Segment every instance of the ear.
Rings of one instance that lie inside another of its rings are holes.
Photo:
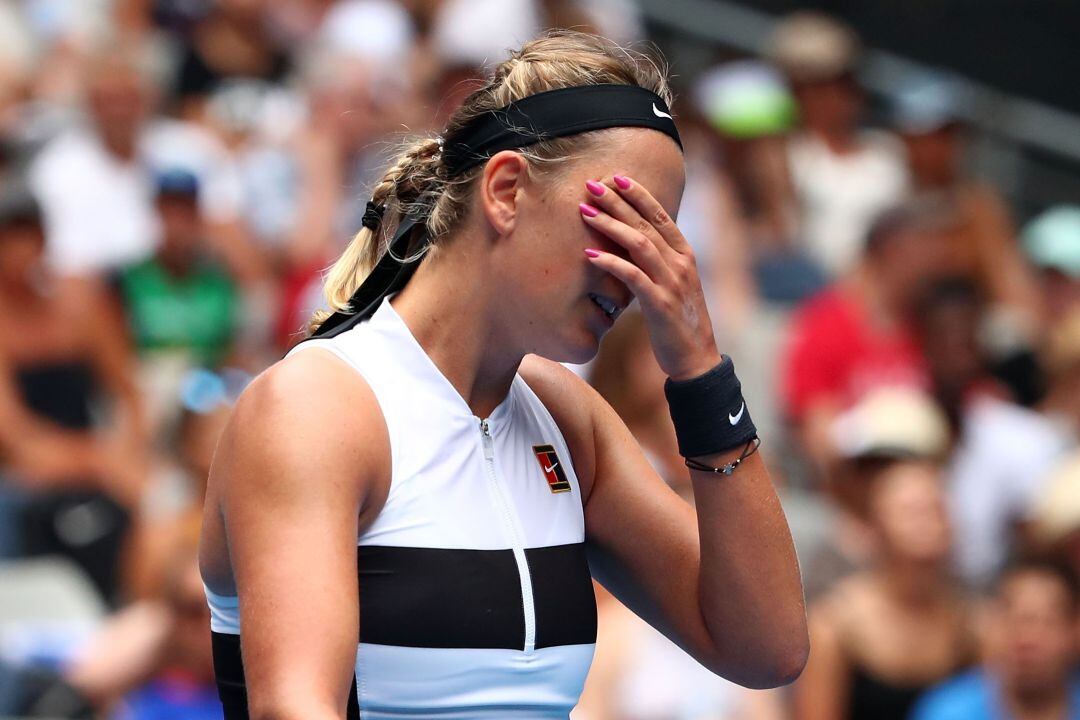
[[[480,180],[479,188],[481,207],[485,217],[497,234],[502,235],[509,234],[514,228],[518,210],[519,194],[528,179],[527,170],[527,162],[523,156],[516,152],[507,150],[498,152],[487,162]]]

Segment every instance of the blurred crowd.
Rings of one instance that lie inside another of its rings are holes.
[[[574,27],[627,43],[648,39],[631,0],[7,0],[0,2],[0,716],[68,718],[218,718],[206,608],[196,563],[203,490],[218,434],[244,385],[297,341],[311,312],[324,307],[320,276],[359,227],[365,203],[396,139],[438,129],[491,62],[547,27]],[[1080,719],[1080,205],[1051,207],[1019,219],[995,185],[968,172],[963,83],[943,72],[910,74],[885,103],[859,87],[860,38],[836,18],[803,11],[778,21],[760,57],[734,57],[676,81],[688,179],[678,223],[694,247],[721,349],[735,359],[796,539],[809,602],[812,652],[805,674],[789,689],[750,692],[712,676],[597,587],[600,627],[596,660],[574,720]],[[663,478],[692,503],[644,322],[629,312],[582,373],[619,412]]]

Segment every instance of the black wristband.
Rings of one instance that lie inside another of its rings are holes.
[[[744,445],[758,434],[749,415],[741,391],[741,385],[735,374],[733,362],[729,356],[723,356],[722,362],[701,376],[677,382],[668,377],[664,387],[681,454],[685,457],[699,457],[712,455]]]

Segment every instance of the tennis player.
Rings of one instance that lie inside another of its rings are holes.
[[[717,349],[691,249],[674,221],[684,185],[684,159],[665,73],[649,58],[594,36],[560,31],[527,43],[496,68],[488,84],[468,97],[440,136],[418,141],[404,150],[375,187],[361,230],[327,274],[326,296],[336,312],[313,319],[311,335],[255,380],[240,398],[217,450],[209,479],[200,562],[211,612],[216,674],[227,719],[320,720],[336,718],[566,718],[580,695],[597,638],[593,577],[708,668],[742,685],[761,688],[785,684],[799,675],[809,651],[801,585],[790,533],[758,448],[759,441],[730,359]],[[589,361],[605,333],[635,298],[641,306],[657,361],[669,378],[665,388],[680,448],[693,481],[697,514],[658,477],[620,419],[589,386],[558,363]]]

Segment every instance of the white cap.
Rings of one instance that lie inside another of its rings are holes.
[[[945,452],[948,440],[948,428],[945,416],[934,400],[924,392],[910,388],[890,387],[871,391],[855,405],[833,421],[830,431],[833,441],[841,456],[848,458],[872,456],[884,456],[932,458]]]

